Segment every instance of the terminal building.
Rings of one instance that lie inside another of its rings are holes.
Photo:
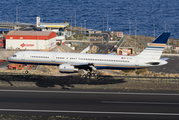
[[[25,50],[50,50],[56,47],[56,33],[52,31],[10,31],[6,36],[6,49],[10,49]]]
[[[71,31],[67,31],[66,28],[68,25],[69,27],[69,23],[44,23],[40,22],[40,17],[37,17],[36,20],[36,25],[37,27],[42,29],[42,31],[52,31],[56,33],[56,38],[57,42],[61,42],[65,41],[65,36],[68,37],[69,37],[73,34],[72,33]]]

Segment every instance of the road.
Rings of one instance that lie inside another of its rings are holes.
[[[154,93],[148,92],[143,93],[141,92],[122,92],[112,91],[114,92],[86,91],[82,90],[76,91],[70,91],[50,89],[30,89],[4,88],[0,88],[0,113],[3,114],[27,115],[39,115],[44,116],[42,115],[55,116],[76,116],[91,117],[108,118],[110,115],[110,118],[116,118],[121,119],[125,118],[130,119],[136,118],[137,119],[149,119],[153,118],[158,119],[156,118],[165,119],[175,119],[179,118],[179,93],[158,93],[152,92]]]
[[[0,69],[8,68],[8,64],[11,64],[7,61],[3,61],[5,62],[0,62]]]

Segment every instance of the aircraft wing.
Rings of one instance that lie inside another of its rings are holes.
[[[93,64],[92,63],[67,63],[79,69],[85,69],[91,67],[89,66],[93,66]]]
[[[67,63],[65,64],[69,64],[76,67],[85,66],[89,66],[94,64],[92,63],[78,63],[74,62],[76,63]]]
[[[90,63],[72,63],[73,66],[86,66],[90,65]]]

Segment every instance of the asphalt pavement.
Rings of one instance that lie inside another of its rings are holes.
[[[5,62],[0,62],[0,69],[8,68],[8,64],[11,64],[7,61],[3,61]]]
[[[55,116],[71,116],[94,117],[100,118],[129,119],[179,119],[179,96],[178,92],[173,92],[168,93],[168,91],[155,93],[156,92],[147,91],[143,92],[143,91],[138,92],[132,91],[128,92],[118,91],[107,91],[83,90],[75,91],[71,90],[65,91],[67,90],[61,90],[46,88],[42,89],[28,88],[16,88],[10,87],[12,88],[0,88],[0,114],[26,115]],[[179,73],[179,67],[178,63],[179,57],[175,56],[162,56],[162,58],[169,57],[168,64],[160,67],[156,67],[148,69],[156,72],[173,73]],[[0,64],[1,68],[6,67],[9,63],[5,62]]]
[[[142,92],[130,92],[112,91],[114,92],[107,91],[103,92],[97,91],[91,91],[83,90],[75,91],[69,90],[71,91],[48,89],[49,88],[43,89],[29,89],[25,88],[21,89],[17,88],[0,88],[0,114],[26,115],[57,116],[75,116],[90,117],[105,118],[128,119],[175,119],[179,118],[179,93],[165,93],[167,92],[157,93],[148,91]]]

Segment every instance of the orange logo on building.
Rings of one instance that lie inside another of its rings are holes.
[[[20,45],[22,48],[26,46],[27,47],[33,47],[35,45],[33,44],[25,44],[23,43]]]

